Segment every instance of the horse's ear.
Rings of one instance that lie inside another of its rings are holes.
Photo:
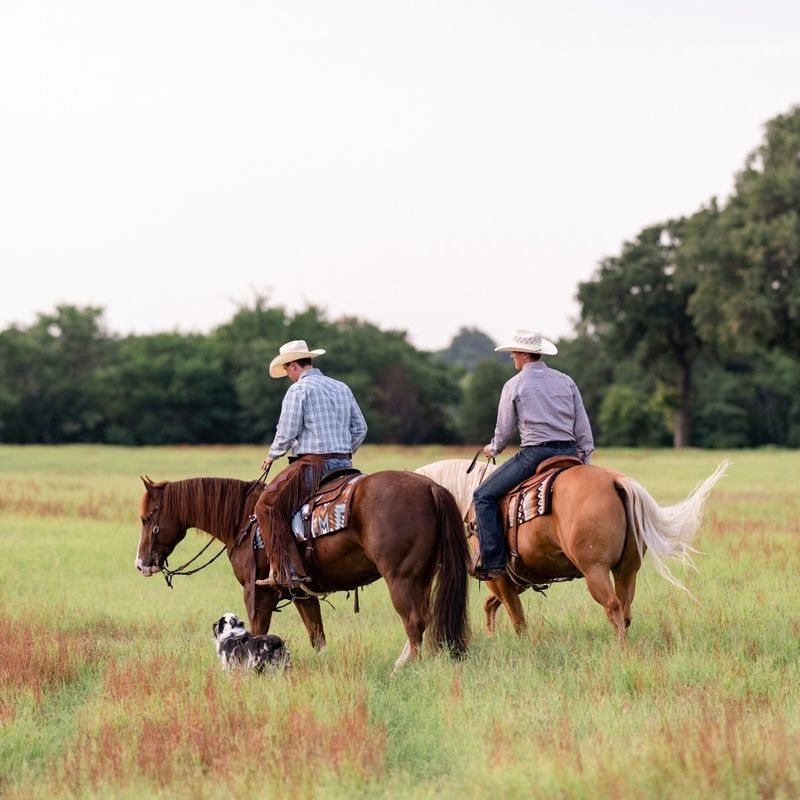
[[[155,483],[147,476],[140,476],[140,480],[141,479],[148,493],[150,493]]]

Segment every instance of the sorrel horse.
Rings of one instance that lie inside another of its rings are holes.
[[[467,571],[469,552],[458,507],[451,494],[433,481],[415,473],[386,470],[364,476],[355,487],[348,527],[339,532],[313,539],[317,564],[310,565],[311,589],[324,593],[354,589],[384,577],[395,609],[403,621],[407,640],[394,668],[418,656],[426,628],[435,646],[459,657],[466,653],[468,636]],[[226,478],[202,477],[172,482],[143,479],[146,490],[141,501],[142,526],[135,565],[145,577],[162,570],[166,560],[191,527],[202,530],[224,543],[235,575],[246,592],[253,579],[267,578],[268,564],[263,548],[255,550],[241,534],[248,524],[262,485]],[[280,591],[255,584],[251,629],[254,634],[267,634]],[[313,647],[319,651],[326,645],[318,599],[295,601]]]
[[[505,607],[517,632],[524,630],[525,620],[519,594],[532,585],[542,585],[583,577],[591,596],[602,606],[623,645],[629,628],[637,573],[648,550],[658,572],[676,587],[686,590],[670,570],[666,560],[673,560],[692,567],[693,542],[700,526],[702,507],[709,493],[729,465],[726,460],[682,502],[668,507],[661,507],[639,483],[617,471],[592,465],[574,465],[559,474],[553,484],[551,513],[520,524],[516,536],[516,545],[528,580],[521,583],[508,577],[486,582],[490,594],[484,604],[487,633],[494,632],[496,611],[501,604]],[[467,473],[470,461],[463,459],[448,459],[420,467],[415,472],[429,477],[449,489],[457,499],[464,521],[474,522],[472,496],[479,483],[497,467],[488,463]],[[509,501],[507,496],[501,504],[501,514],[507,519]],[[472,546],[477,552],[478,540],[472,536]]]

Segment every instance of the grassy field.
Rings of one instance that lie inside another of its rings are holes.
[[[779,451],[731,452],[612,450],[597,452],[595,463],[620,469],[640,481],[663,506],[681,500],[727,456],[733,463],[710,497],[698,542],[697,573],[675,570],[693,596],[670,586],[646,562],[638,583],[628,648],[621,649],[602,609],[590,598],[582,581],[553,586],[546,597],[528,592],[523,597],[531,630],[517,638],[502,611],[496,636],[484,634],[481,606],[486,591],[473,581],[469,592],[474,641],[463,663],[430,655],[391,678],[391,667],[405,641],[382,581],[360,593],[361,613],[353,614],[353,598],[335,594],[323,609],[329,648],[323,659],[313,653],[294,608],[275,615],[272,631],[287,639],[295,663],[291,674],[262,676],[221,674],[211,640],[211,623],[228,609],[244,616],[241,592],[224,557],[196,577],[176,578],[172,591],[158,575],[145,580],[133,567],[139,532],[140,473],[165,480],[207,475],[255,479],[264,448],[1,447],[0,468],[0,796],[10,798],[71,797],[283,797],[300,792],[308,798],[710,798],[798,798],[800,788],[800,453]],[[414,468],[444,457],[472,457],[474,449],[364,447],[355,462],[361,469]],[[193,556],[207,537],[191,532],[171,560]]]

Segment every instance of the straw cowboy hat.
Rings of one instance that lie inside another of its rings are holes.
[[[303,340],[295,340],[282,345],[279,350],[279,355],[272,360],[269,367],[269,375],[273,378],[281,378],[287,375],[284,365],[290,362],[307,358],[313,358],[327,352],[323,349],[309,350],[307,343]]]
[[[538,332],[522,329],[518,329],[513,333],[510,344],[500,346],[495,348],[495,352],[524,352],[551,355],[557,354],[558,350],[555,344],[549,340],[545,338]]]

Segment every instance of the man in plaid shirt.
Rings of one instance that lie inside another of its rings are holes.
[[[290,529],[290,518],[305,498],[316,490],[324,476],[335,470],[352,467],[352,454],[360,447],[366,435],[367,425],[352,392],[346,384],[326,376],[312,364],[312,358],[326,353],[323,349],[310,350],[304,340],[296,340],[283,345],[270,365],[269,374],[274,378],[288,376],[292,383],[285,395],[275,437],[260,468],[267,470],[273,462],[291,450],[290,463],[263,491],[255,507],[255,512],[270,563],[270,576],[256,583],[274,588],[296,589],[309,582]]]

